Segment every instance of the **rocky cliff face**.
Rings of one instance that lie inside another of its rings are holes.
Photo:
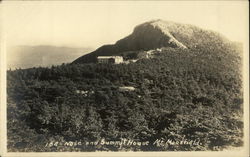
[[[146,49],[150,49],[162,47],[170,47],[183,48],[187,48],[187,47],[175,38],[170,31],[175,25],[174,23],[170,22],[166,22],[159,20],[155,20],[157,21],[153,21],[142,24],[136,27],[131,35],[126,38],[121,40],[116,43],[117,45],[126,48],[124,47],[129,47],[135,50]]]
[[[132,34],[118,41],[113,45],[106,45],[99,48],[93,52],[76,59],[73,63],[84,63],[95,62],[97,56],[102,56],[115,55],[126,51],[130,51],[147,50],[164,47],[187,49],[196,47],[198,45],[204,44],[212,46],[218,44],[226,43],[229,41],[219,34],[215,32],[201,29],[195,26],[160,20],[153,20],[136,26]]]

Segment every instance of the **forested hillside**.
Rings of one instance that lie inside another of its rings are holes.
[[[124,151],[128,150],[137,151],[166,151],[219,150],[242,146],[243,128],[243,100],[241,70],[241,56],[235,47],[230,44],[207,45],[203,44],[195,47],[186,49],[180,48],[162,48],[162,52],[153,58],[147,59],[141,59],[134,63],[126,64],[65,64],[48,68],[17,69],[7,72],[8,118],[8,151],[94,151],[98,150],[107,151]],[[118,145],[107,143],[102,145],[99,141],[116,141],[122,139],[127,139],[139,142],[148,141],[148,145]],[[155,144],[156,140],[165,140],[180,141],[185,138],[187,140],[199,141],[199,144]],[[66,146],[62,144],[68,141],[77,141],[83,143],[87,141],[97,141],[96,145],[86,145]],[[136,89],[132,91],[121,91],[118,87],[131,86]],[[58,142],[62,145],[48,146],[47,142]]]

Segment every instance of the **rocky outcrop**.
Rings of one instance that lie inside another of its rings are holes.
[[[187,49],[195,47],[202,44],[210,44],[211,46],[218,43],[222,43],[228,40],[223,37],[217,33],[212,31],[204,30],[195,26],[185,24],[181,24],[173,22],[160,20],[153,20],[136,26],[132,34],[118,41],[113,45],[106,45],[99,48],[93,52],[76,59],[73,63],[83,63],[96,62],[96,56],[107,56],[120,54],[121,52],[132,51],[145,50],[149,50],[164,47]]]

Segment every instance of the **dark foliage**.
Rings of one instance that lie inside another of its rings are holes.
[[[87,151],[104,150],[121,151],[131,150],[136,151],[183,150],[219,150],[232,146],[236,147],[242,146],[243,126],[242,118],[243,112],[242,106],[243,100],[241,73],[241,59],[229,45],[219,46],[204,45],[193,49],[182,49],[166,48],[153,59],[140,59],[136,63],[115,65],[109,64],[80,64],[64,65],[48,68],[17,69],[13,71],[8,71],[8,87],[7,91],[8,97],[8,151]],[[118,140],[122,138],[131,139],[135,141],[150,141],[149,146],[138,146],[134,147],[124,146],[104,145],[77,147],[67,147],[63,146],[51,147],[44,147],[48,141],[57,141],[61,142],[78,140],[79,141],[97,141],[103,139],[108,140]],[[180,140],[184,137],[191,140],[199,139],[202,145],[171,145],[158,147],[152,144],[156,139],[165,139]],[[136,91],[119,91],[120,86],[134,86]]]

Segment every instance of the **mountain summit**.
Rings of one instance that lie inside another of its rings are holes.
[[[76,59],[73,63],[84,63],[95,62],[97,56],[103,56],[116,55],[122,53],[120,52],[133,51],[147,50],[154,49],[164,47],[186,49],[193,48],[199,45],[209,44],[210,45],[214,45],[228,42],[228,40],[221,35],[215,32],[207,30],[204,30],[198,27],[192,25],[184,24],[177,23],[169,21],[164,21],[159,19],[151,21],[136,26],[132,34],[118,41],[113,45],[105,45],[99,48],[93,52]]]

